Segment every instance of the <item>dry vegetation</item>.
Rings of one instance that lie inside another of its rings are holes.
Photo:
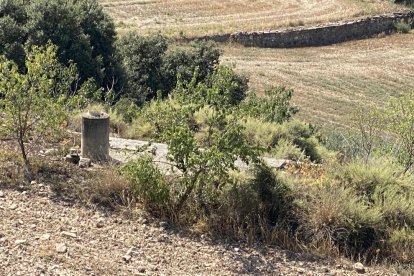
[[[295,90],[293,102],[300,107],[299,117],[315,123],[332,124],[339,126],[345,124],[346,117],[357,104],[372,101],[381,105],[391,94],[395,96],[413,89],[414,77],[414,57],[411,53],[414,49],[412,42],[414,34],[398,34],[382,38],[361,40],[331,46],[291,49],[262,49],[233,46],[225,46],[223,61],[228,64],[235,66],[236,70],[244,73],[250,77],[250,88],[261,92],[266,85],[285,85]]]
[[[401,9],[389,1],[379,0],[306,0],[285,1],[277,0],[191,0],[119,0],[115,1],[105,0],[100,0],[106,10],[115,18],[119,31],[135,30],[141,33],[161,32],[167,35],[175,36],[180,35],[200,35],[241,31],[251,31],[272,29],[284,27],[314,24],[353,18],[362,16],[394,11]]]

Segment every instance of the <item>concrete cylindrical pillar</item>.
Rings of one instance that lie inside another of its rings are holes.
[[[89,158],[94,161],[105,161],[109,160],[109,125],[110,119],[108,114],[101,112],[88,112],[82,116],[82,126],[81,149],[81,153],[82,157]]]

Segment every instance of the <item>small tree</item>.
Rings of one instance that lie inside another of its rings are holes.
[[[235,160],[240,159],[247,163],[252,162],[256,163],[260,162],[259,157],[260,149],[249,143],[243,133],[243,127],[239,122],[239,117],[234,111],[233,93],[239,89],[239,83],[233,79],[233,75],[223,68],[216,72],[210,83],[199,83],[195,80],[185,85],[180,82],[171,97],[180,104],[171,106],[173,111],[169,121],[162,133],[163,140],[168,144],[168,150],[167,159],[182,172],[179,182],[180,192],[177,196],[175,206],[177,210],[181,209],[192,194],[195,194],[198,204],[202,207],[208,206],[217,198],[216,193],[229,180],[229,170],[237,170]],[[188,119],[194,117],[194,113],[203,109],[207,107],[206,115],[207,135],[203,142],[203,148],[197,143],[194,129]]]
[[[380,140],[383,130],[382,123],[383,125],[383,117],[378,108],[371,103],[370,105],[366,106],[358,106],[354,111],[351,116],[351,122],[353,127],[356,128],[358,135],[357,147],[361,150],[364,158],[365,163],[367,163],[375,149],[377,149],[381,141]]]
[[[35,142],[45,138],[54,136],[66,117],[65,107],[71,94],[71,88],[76,77],[76,71],[73,66],[68,67],[64,67],[58,63],[56,55],[56,47],[50,45],[46,48],[34,47],[28,52],[25,65],[27,69],[26,73],[20,73],[18,67],[14,62],[7,60],[4,56],[0,58],[0,115],[1,121],[0,130],[6,137],[16,140],[20,148],[21,154],[27,168],[29,168],[29,160],[25,142],[31,137]]]
[[[401,97],[390,100],[387,107],[386,112],[387,127],[389,131],[393,133],[399,146],[396,153],[399,160],[404,167],[406,173],[414,164],[414,91],[406,94]]]

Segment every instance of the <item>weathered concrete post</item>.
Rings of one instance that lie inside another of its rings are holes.
[[[82,116],[82,126],[81,149],[81,153],[82,157],[90,158],[93,161],[109,161],[109,125],[110,119],[108,114],[101,112],[88,112]]]

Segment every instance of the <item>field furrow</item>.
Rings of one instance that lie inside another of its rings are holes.
[[[120,31],[133,30],[143,33],[161,32],[169,36],[186,35],[201,35],[242,31],[250,31],[274,29],[284,27],[322,23],[399,10],[397,6],[388,1],[380,0],[363,1],[355,0],[294,0],[290,1],[272,0],[265,1],[259,0],[248,1],[244,0],[212,0],[208,1],[198,0],[130,0],[118,1],[100,0],[105,9],[115,18]]]
[[[347,115],[360,103],[364,104],[371,101],[381,105],[391,96],[395,96],[414,89],[414,46],[412,42],[414,34],[397,34],[388,37],[355,41],[331,46],[291,49],[262,49],[237,47],[229,46],[225,48],[223,59],[224,63],[234,66],[237,71],[242,72],[249,76],[251,89],[260,93],[266,86],[275,85],[284,85],[295,90],[294,103],[300,107],[299,117],[308,121],[323,124],[333,124],[337,126],[347,125]]]

